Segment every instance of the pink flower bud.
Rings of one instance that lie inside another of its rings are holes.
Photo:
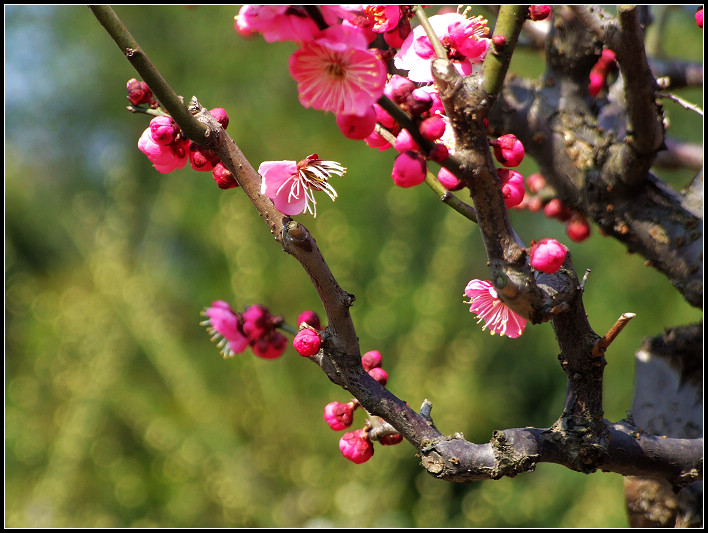
[[[551,12],[551,9],[549,5],[529,5],[529,18],[534,21],[540,21],[548,18]]]
[[[439,181],[446,189],[450,191],[454,191],[461,190],[464,186],[464,182],[458,178],[448,170],[442,166],[439,171],[437,176]]]
[[[701,30],[703,27],[703,9],[701,6],[696,12],[695,17],[696,23]]]
[[[361,429],[346,433],[341,437],[339,444],[340,449],[344,457],[357,464],[363,463],[367,461],[373,456],[374,452],[373,445],[369,438],[367,433],[362,428]]]
[[[502,164],[509,167],[516,167],[522,162],[525,152],[523,145],[513,134],[506,134],[493,141],[494,154],[497,160]]]
[[[426,91],[424,89],[416,88],[411,93],[406,99],[406,104],[410,113],[413,117],[417,117],[430,109],[433,103],[432,96]]]
[[[143,104],[151,105],[154,101],[152,97],[152,93],[150,89],[144,81],[139,81],[134,78],[127,82],[128,98],[131,104],[135,106]]]
[[[395,445],[401,443],[403,440],[403,436],[400,434],[389,434],[379,439],[378,442],[383,445]]]
[[[259,338],[254,341],[251,341],[251,347],[255,355],[264,359],[274,359],[280,357],[284,352],[287,346],[287,338],[278,331],[271,331],[264,337]]]
[[[530,249],[531,265],[536,270],[549,274],[555,273],[561,266],[565,259],[567,251],[566,247],[556,240],[546,238],[532,245]]]
[[[214,152],[200,147],[192,141],[190,144],[189,159],[191,167],[197,171],[212,171],[217,163],[219,163],[220,159]]]
[[[366,353],[362,355],[362,365],[367,372],[373,368],[380,367],[382,360],[382,356],[378,350],[373,350]]]
[[[605,86],[606,74],[593,70],[589,76],[588,93],[593,97],[597,97]]]
[[[318,353],[321,343],[321,338],[316,330],[308,328],[304,328],[296,334],[293,340],[293,345],[298,354],[304,357],[309,357]]]
[[[407,129],[401,129],[394,143],[394,149],[400,153],[408,151],[412,151],[416,152],[420,149],[419,147],[412,137],[410,133]]]
[[[321,322],[319,316],[313,311],[304,311],[298,316],[297,321],[298,328],[303,322],[314,328],[318,330],[322,329],[321,326]]]
[[[497,173],[499,177],[506,208],[510,208],[520,204],[524,198],[525,192],[524,178],[519,172],[509,169],[497,169]]]
[[[372,148],[377,148],[380,152],[391,148],[392,147],[390,143],[375,131],[364,140],[367,145]]]
[[[399,75],[394,74],[387,83],[384,90],[384,94],[398,105],[405,103],[407,98],[416,88],[415,84],[409,79]]]
[[[209,111],[213,118],[217,120],[224,129],[227,129],[229,122],[229,118],[226,112],[223,108],[214,108]]]
[[[435,143],[431,149],[428,154],[428,158],[433,161],[439,163],[443,163],[449,156],[449,151],[446,145],[439,143]]]
[[[382,386],[386,385],[388,378],[388,373],[380,367],[373,367],[367,371],[369,375],[379,382]]]
[[[180,130],[179,128],[172,118],[168,116],[156,116],[150,122],[150,133],[154,142],[162,146],[167,146],[175,141]]]
[[[394,162],[392,173],[392,177],[395,184],[401,187],[406,188],[418,185],[424,182],[427,170],[425,158],[421,154],[411,151],[407,151],[398,155]]]
[[[551,218],[555,218],[562,221],[568,221],[571,215],[571,210],[565,206],[563,204],[561,200],[557,198],[552,198],[544,207],[544,213],[546,217]]]
[[[570,217],[566,226],[566,233],[570,239],[576,242],[581,242],[587,239],[590,234],[590,227],[584,215],[579,212],[573,212]]]
[[[535,194],[541,191],[546,185],[546,181],[543,175],[539,173],[534,173],[526,178],[526,182],[529,192]]]
[[[336,116],[336,122],[338,127],[345,137],[356,140],[362,140],[369,136],[374,130],[377,120],[376,112],[373,106],[368,108],[366,115],[361,116],[340,114]]]
[[[220,189],[228,189],[238,187],[238,183],[229,170],[225,167],[221,161],[216,164],[212,170],[212,174],[217,184]]]
[[[438,115],[434,115],[423,120],[419,125],[419,129],[422,136],[427,139],[433,141],[441,138],[445,132],[446,124],[444,120]]]
[[[506,39],[505,35],[497,34],[492,37],[492,41],[495,46],[495,47],[500,48],[504,47],[506,44]]]
[[[332,402],[325,406],[323,416],[330,428],[336,431],[342,430],[350,427],[353,421],[354,404],[352,402],[348,403]]]
[[[176,141],[165,146],[157,144],[152,138],[150,128],[146,128],[138,142],[138,147],[149,159],[160,173],[168,173],[184,167],[189,158],[189,141],[185,139]]]
[[[389,115],[378,103],[373,104],[376,115],[376,119],[378,123],[382,126],[390,130],[394,129],[397,123],[394,118]]]

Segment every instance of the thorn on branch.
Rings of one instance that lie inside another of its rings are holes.
[[[637,315],[633,313],[623,313],[615,323],[605,335],[605,336],[598,340],[593,347],[592,354],[593,357],[600,357],[605,352],[607,348],[632,318],[633,318]]]

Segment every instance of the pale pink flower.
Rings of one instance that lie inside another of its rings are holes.
[[[526,324],[526,320],[514,312],[499,299],[496,291],[491,282],[476,279],[470,281],[465,289],[464,294],[472,300],[467,303],[471,304],[470,311],[479,318],[478,323],[484,322],[483,330],[489,328],[491,333],[514,338],[521,336]]]
[[[367,432],[362,429],[358,429],[344,434],[341,438],[339,444],[340,450],[344,457],[357,464],[363,463],[367,461],[373,456],[374,452],[373,444],[369,438]]]
[[[306,43],[291,56],[289,63],[290,73],[297,83],[300,103],[307,108],[311,107],[337,114],[364,115],[381,96],[386,82],[386,68],[382,61],[371,51],[367,50],[367,40],[357,27],[338,25],[323,30],[316,39]]]
[[[234,21],[235,29],[242,35],[247,36],[254,33],[261,33],[267,42],[286,41],[306,42],[312,39],[319,29],[314,21],[308,16],[300,6],[280,5],[244,5],[240,10]]]
[[[261,193],[269,197],[281,213],[290,216],[308,212],[316,216],[316,200],[314,196],[314,191],[324,191],[333,201],[337,198],[337,193],[327,180],[332,175],[342,176],[347,170],[338,162],[321,160],[316,153],[297,163],[293,161],[273,161],[263,162],[259,167],[258,172],[262,176]]]
[[[546,238],[536,243],[532,243],[529,253],[531,260],[531,266],[537,270],[548,274],[552,274],[559,270],[565,259],[567,252],[567,248],[555,239]]]
[[[242,318],[236,313],[232,309],[228,303],[224,301],[219,300],[213,302],[211,307],[206,308],[201,314],[209,318],[200,324],[206,326],[208,331],[212,336],[212,340],[218,341],[217,345],[225,357],[232,357],[236,354],[243,352],[249,345],[249,340],[242,331]]]
[[[482,61],[488,49],[490,40],[487,36],[489,32],[486,20],[481,17],[467,19],[462,14],[454,13],[448,13],[428,18],[434,32],[448,52],[448,57],[462,75],[468,75],[473,72],[473,65]],[[408,71],[408,77],[415,82],[433,82],[430,66],[436,55],[431,43],[423,27],[419,25],[408,35],[399,51],[394,58],[394,64],[397,68]]]

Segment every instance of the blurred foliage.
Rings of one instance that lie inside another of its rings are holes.
[[[240,190],[219,191],[210,175],[187,168],[169,175],[158,174],[135,146],[148,117],[126,113],[125,83],[136,74],[85,6],[6,6],[5,197],[6,338],[5,441],[6,526],[15,527],[574,527],[625,526],[622,477],[603,473],[586,476],[548,463],[519,478],[460,485],[437,481],[421,469],[410,445],[381,448],[366,465],[354,465],[339,455],[338,436],[321,419],[325,403],[350,399],[310,363],[290,349],[278,361],[264,361],[248,353],[224,361],[200,324],[200,311],[213,300],[226,299],[237,308],[260,302],[292,323],[302,309],[321,311],[315,292],[298,263],[282,251]],[[471,441],[486,442],[496,428],[551,425],[562,409],[565,387],[551,325],[531,326],[520,340],[492,337],[475,323],[462,301],[466,282],[487,272],[477,229],[436,200],[426,188],[396,189],[389,178],[393,155],[341,137],[332,115],[301,108],[287,65],[293,43],[266,44],[261,38],[243,39],[232,28],[237,6],[119,6],[116,12],[178,93],[229,111],[231,134],[255,167],[263,160],[300,159],[313,152],[344,163],[350,171],[333,184],[340,195],[336,203],[320,202],[317,219],[303,216],[341,285],[358,297],[352,312],[363,350],[380,349],[392,392],[415,406],[430,398],[437,426],[445,433],[460,431]],[[688,306],[667,280],[615,242],[595,233],[586,243],[570,246],[577,271],[592,270],[584,295],[591,324],[601,334],[625,311],[638,315],[609,349],[606,376],[606,417],[620,420],[632,401],[633,354],[643,337],[657,334],[666,326],[700,320],[701,312]],[[702,59],[701,35],[688,11],[674,11],[670,20],[683,55]],[[561,224],[521,210],[512,216],[525,241],[552,236],[566,241]],[[687,140],[702,141],[690,112],[671,109],[671,123]],[[532,51],[517,65],[542,71],[542,57]],[[535,170],[528,160],[523,173]]]

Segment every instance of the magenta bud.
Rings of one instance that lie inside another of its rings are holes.
[[[507,208],[510,208],[519,205],[523,200],[525,193],[524,177],[519,172],[509,169],[497,169],[497,173],[499,177],[505,204]]]
[[[408,151],[412,151],[416,152],[420,149],[408,130],[406,129],[401,129],[395,140],[394,145],[394,149],[400,153]]]
[[[300,330],[295,336],[293,340],[293,345],[298,354],[304,357],[309,357],[318,353],[321,343],[321,339],[318,332],[313,329],[307,327]]]
[[[587,239],[590,234],[590,227],[584,215],[579,212],[573,212],[570,217],[566,226],[566,233],[570,239],[576,242],[581,242]]]
[[[362,140],[368,137],[374,131],[377,120],[376,111],[372,105],[364,116],[352,115],[346,115],[342,114],[336,116],[336,121],[337,125],[345,137],[356,140]]]
[[[446,189],[450,191],[454,191],[461,190],[464,186],[464,182],[458,178],[448,170],[442,166],[439,171],[437,176],[439,181]]]
[[[433,100],[431,94],[422,88],[415,88],[406,99],[406,104],[411,115],[415,117],[419,116],[430,109],[433,104]]]
[[[534,21],[540,21],[548,18],[551,12],[551,9],[549,5],[529,5],[529,18]]]
[[[224,129],[227,129],[229,122],[229,118],[226,112],[223,108],[214,108],[209,111],[213,118],[217,120]]]
[[[362,429],[346,433],[341,438],[339,444],[340,450],[344,457],[357,464],[363,463],[367,461],[373,456],[374,452],[373,444],[369,438],[367,432]]]
[[[304,311],[298,316],[297,320],[297,324],[298,328],[303,322],[310,326],[318,330],[322,329],[321,326],[321,322],[319,316],[313,311]]]
[[[367,371],[369,375],[373,378],[383,386],[385,386],[387,382],[388,378],[388,373],[380,367],[374,367]]]
[[[384,89],[384,94],[397,104],[400,105],[406,102],[407,97],[416,89],[415,84],[409,79],[399,75],[394,74],[387,83]]]
[[[498,48],[502,48],[502,47],[506,46],[506,37],[503,35],[499,34],[492,36],[492,41],[494,45]]]
[[[501,136],[493,142],[494,154],[497,161],[503,165],[510,167],[516,167],[522,162],[525,152],[523,145],[513,134],[507,134]]]
[[[382,360],[382,356],[378,350],[373,350],[366,353],[362,355],[362,365],[364,369],[368,371],[376,367],[380,367]]]
[[[435,115],[422,120],[419,126],[419,130],[422,136],[427,139],[433,141],[441,138],[445,132],[446,126],[445,120],[440,115]]]
[[[559,270],[565,259],[567,251],[566,247],[556,240],[547,238],[536,243],[532,243],[529,253],[531,260],[531,265],[534,269],[547,274],[552,274]]]
[[[325,406],[323,417],[332,430],[337,431],[345,429],[351,426],[353,421],[354,403],[349,403],[331,402]]]
[[[154,102],[152,98],[152,93],[150,89],[144,81],[139,81],[134,78],[127,82],[128,99],[132,105],[151,104]]]
[[[212,174],[217,184],[220,189],[228,189],[238,187],[238,183],[230,171],[224,166],[222,162],[218,162],[212,170]]]
[[[418,185],[425,181],[427,170],[425,158],[421,154],[411,151],[407,151],[398,155],[395,160],[392,171],[392,177],[395,184],[401,187],[406,188]]]
[[[429,152],[428,157],[431,160],[438,163],[443,163],[449,156],[449,150],[444,144],[440,143],[435,143]]]

